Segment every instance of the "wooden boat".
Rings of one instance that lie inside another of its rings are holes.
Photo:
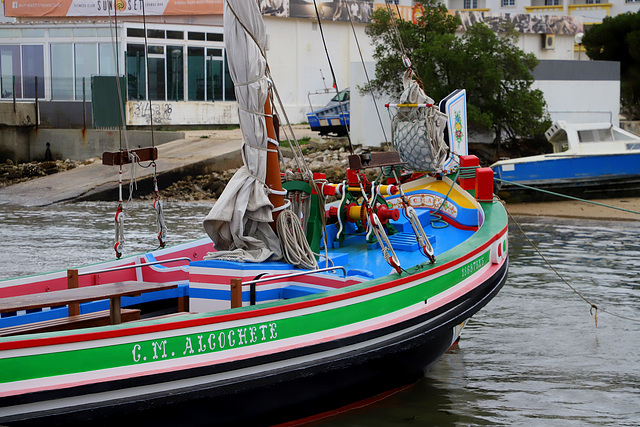
[[[608,123],[587,123],[573,124],[562,121],[558,121],[545,132],[545,136],[553,146],[554,153],[498,161],[491,166],[498,180],[498,194],[507,201],[559,200],[561,197],[534,190],[540,189],[581,198],[600,198],[621,197],[637,194],[640,189],[640,137]],[[519,183],[535,189],[518,186]]]
[[[245,166],[235,175],[203,223],[210,237],[194,242],[71,271],[0,281],[0,312],[15,311],[12,322],[0,330],[0,425],[45,425],[140,423],[147,425],[268,425],[317,416],[418,380],[458,338],[465,323],[496,295],[506,280],[508,266],[507,219],[504,207],[493,199],[492,170],[478,167],[477,158],[459,153],[439,161],[432,173],[408,171],[406,161],[393,152],[352,154],[344,182],[335,184],[295,177],[281,184],[289,193],[280,200],[267,198],[281,195],[276,183],[270,183],[261,162],[276,150],[260,148],[272,142],[264,74],[266,65],[240,67],[231,60],[230,69],[241,101],[240,116],[245,139]],[[256,2],[227,1],[225,15],[226,41],[232,45],[244,33],[243,45],[256,50],[265,39]],[[276,207],[307,199],[305,214]],[[384,179],[368,182],[364,169],[381,168]],[[452,143],[466,131],[457,111]],[[301,239],[282,241],[301,227],[303,219],[307,225]],[[34,316],[47,317],[58,309],[63,317],[32,322]],[[95,327],[95,323],[108,306],[108,323]],[[317,253],[308,267],[303,253],[307,248]],[[325,194],[333,194],[337,201],[323,205]],[[262,57],[254,52],[239,52],[239,57]],[[38,311],[49,304],[66,306]],[[165,314],[156,317],[160,301]]]

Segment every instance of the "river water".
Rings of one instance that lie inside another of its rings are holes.
[[[523,230],[563,279],[600,308],[596,322],[589,305],[573,292],[533,249],[512,220],[510,227],[510,268],[508,281],[498,296],[469,322],[457,347],[449,351],[420,382],[376,403],[315,422],[314,426],[456,426],[479,425],[574,426],[640,426],[640,222],[599,221],[549,218],[515,217]],[[32,274],[112,259],[114,203],[88,202],[37,208],[28,208],[0,205],[0,279],[19,275]],[[165,203],[169,243],[179,243],[204,236],[201,221],[211,208],[209,203]],[[155,248],[155,220],[151,202],[134,202],[127,207],[125,223],[125,253],[135,253]]]

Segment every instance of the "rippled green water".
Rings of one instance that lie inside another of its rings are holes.
[[[599,307],[626,318],[599,313],[597,327],[588,305],[569,289],[535,252],[513,223],[510,227],[510,269],[508,282],[498,296],[469,322],[457,347],[446,354],[420,382],[378,403],[313,423],[319,426],[455,426],[478,425],[577,426],[593,425],[640,426],[640,222],[622,222],[546,219],[518,217],[519,222],[529,237],[564,278]],[[18,208],[0,205],[0,278],[31,274],[112,259],[114,203],[81,203],[42,208]],[[203,237],[201,221],[211,208],[208,204],[167,204],[165,211],[171,244]],[[155,222],[151,203],[136,202],[126,211],[126,253],[141,252],[155,247]]]

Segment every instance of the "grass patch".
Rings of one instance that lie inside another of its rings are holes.
[[[310,141],[310,137],[306,137],[298,139],[298,144],[300,145],[304,145],[309,143]],[[291,145],[289,141],[287,140],[282,140],[284,141],[280,141],[280,146],[283,147],[291,147]]]

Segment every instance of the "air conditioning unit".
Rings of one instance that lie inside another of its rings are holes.
[[[550,50],[551,49],[555,49],[555,35],[553,34],[543,34],[542,37],[542,49]]]

